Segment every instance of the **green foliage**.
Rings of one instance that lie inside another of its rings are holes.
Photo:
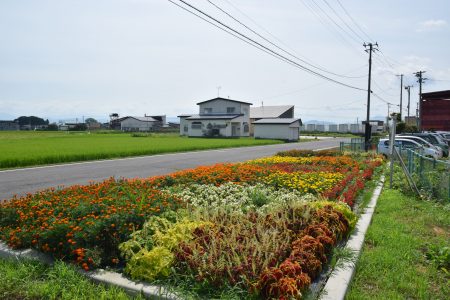
[[[103,299],[118,300],[133,299],[121,289],[116,287],[107,287],[103,285],[98,285],[90,281],[86,278],[73,266],[58,261],[51,267],[35,261],[19,260],[21,261],[13,260],[0,259],[0,299],[64,299],[68,300],[75,299]],[[139,294],[135,299],[143,299]]]
[[[445,247],[440,247],[435,245],[431,245],[427,251],[426,253],[426,257],[436,265],[436,267],[443,271],[447,274],[449,274],[450,268],[450,247],[444,246]]]
[[[35,116],[22,116],[18,118],[13,121],[20,123],[18,124],[22,126],[25,125],[29,125],[33,126],[40,125],[45,125],[49,124],[49,121]]]
[[[306,150],[288,150],[286,151],[281,151],[277,153],[276,152],[276,156],[289,157],[310,157],[317,156],[315,157],[330,156],[337,156],[342,155],[339,151],[333,150],[322,150],[318,151]]]
[[[193,238],[193,233],[195,229],[205,226],[212,226],[211,223],[200,221],[192,221],[185,217],[177,219],[173,214],[167,213],[160,216],[151,217],[144,225],[143,229],[133,233],[130,240],[119,245],[119,249],[123,257],[127,258],[127,265],[124,271],[134,279],[153,280],[159,277],[164,277],[169,276],[174,258],[173,249],[183,242],[186,242]]]
[[[169,275],[171,270],[171,266],[174,260],[174,254],[170,250],[165,247],[157,246],[149,251],[146,249],[142,249],[137,253],[130,258],[124,271],[128,274],[134,279],[141,279],[151,281],[158,277],[165,277]]]
[[[406,124],[403,122],[398,122],[396,125],[396,133],[399,134],[405,132]]]

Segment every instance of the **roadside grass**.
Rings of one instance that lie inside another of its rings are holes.
[[[386,189],[383,192],[379,199],[372,223],[368,230],[362,254],[357,264],[356,273],[349,290],[346,299],[447,299],[450,292],[448,266],[446,270],[433,259],[427,259],[427,254],[434,249],[444,249],[449,246],[450,236],[450,209],[449,204],[441,204],[436,202],[420,200],[403,194],[399,191]]]
[[[0,132],[0,168],[9,168],[90,160],[115,158],[144,155],[152,155],[166,153],[223,148],[274,144],[283,143],[279,140],[268,140],[248,138],[229,139],[225,138],[193,138],[181,137],[177,134],[153,134],[144,136],[127,133],[118,134],[116,133],[90,134],[86,132],[27,132],[21,131],[17,132]]]
[[[107,287],[103,285],[95,284],[76,271],[75,267],[61,262],[57,262],[51,267],[35,261],[21,260],[8,260],[0,259],[0,299],[112,299],[143,299],[139,294],[136,298],[129,297],[122,289],[115,287]]]

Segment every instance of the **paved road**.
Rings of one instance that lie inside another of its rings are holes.
[[[100,181],[113,176],[117,178],[123,177],[127,178],[146,177],[165,174],[184,169],[191,168],[201,165],[208,165],[223,162],[237,162],[272,155],[279,151],[294,149],[322,149],[340,146],[338,142],[348,140],[344,138],[331,138],[311,142],[282,144],[265,146],[259,146],[190,152],[128,158],[77,163],[0,171],[0,199],[7,199],[15,195],[22,195],[46,188],[64,185],[86,184],[90,181]]]

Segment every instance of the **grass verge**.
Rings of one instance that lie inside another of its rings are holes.
[[[450,293],[449,282],[449,273],[445,269],[445,258],[433,256],[433,249],[444,249],[449,246],[450,229],[449,206],[429,201],[424,201],[409,197],[396,190],[384,190],[378,201],[377,208],[371,225],[368,230],[362,254],[357,264],[355,276],[346,299],[446,299]]]
[[[75,267],[66,264],[61,262],[57,262],[51,267],[35,261],[20,260],[20,261],[0,259],[0,299],[112,299],[144,299],[140,296],[132,298],[121,289],[114,287],[107,287],[93,283],[76,271]]]

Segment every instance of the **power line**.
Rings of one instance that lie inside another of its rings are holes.
[[[323,0],[325,3],[333,12],[341,21],[351,32],[355,34],[356,37],[360,39],[360,41],[364,41],[364,38],[355,31],[354,31],[352,27],[349,26],[337,12],[329,3],[327,0]]]
[[[295,65],[290,63],[266,50],[252,43],[237,35],[232,32],[229,31],[224,28],[219,26],[208,20],[199,15],[180,5],[176,3],[171,0],[168,0],[168,1],[186,11],[192,14],[206,22],[227,33],[250,45],[251,46],[256,48],[278,59],[285,61],[285,62],[295,66]]]
[[[228,33],[230,31],[234,33],[256,45],[271,53],[281,60],[297,67],[309,73],[324,79],[346,87],[358,90],[364,91],[364,89],[359,88],[339,81],[332,78],[326,76],[310,69],[292,60],[269,48],[249,37],[236,30],[213,17],[194,6],[190,4],[183,0],[177,0],[180,2],[210,19],[224,27],[229,30],[223,30]],[[180,7],[180,5],[178,5],[171,0],[167,0],[170,2]],[[183,7],[186,10],[190,12],[196,16],[198,15]],[[205,18],[200,18],[203,20]]]
[[[302,92],[308,89],[321,85],[325,84],[327,82],[320,82],[304,87],[304,88],[281,94],[279,94],[267,97],[264,97],[265,100],[270,99],[286,96]],[[368,66],[367,64],[365,65],[360,67],[352,70],[348,72],[352,72],[362,68],[362,67],[366,67]]]
[[[321,71],[338,77],[354,79],[352,78],[362,78],[366,77],[366,75],[362,76],[349,76],[335,73],[327,70],[323,68],[317,66],[311,63],[304,59],[300,58],[294,54],[284,49],[257,32],[247,25],[220,7],[216,4],[209,0],[207,0],[209,3],[235,21],[262,39],[283,52],[296,59],[316,69]]]
[[[336,0],[337,2],[344,12],[349,18],[356,26],[368,39],[369,40],[373,40],[362,28],[349,13],[345,7],[342,4],[339,0]]]
[[[324,28],[330,32],[333,37],[334,37],[341,43],[359,55],[362,55],[361,52],[356,49],[338,30],[335,29],[333,25],[329,23],[329,21],[322,17],[310,4],[305,1],[299,0],[313,15],[315,15],[318,20],[323,26]]]
[[[350,34],[349,34],[347,30],[346,30],[331,17],[330,16],[315,0],[311,0],[322,13],[337,27],[349,37],[359,44],[362,40],[361,41],[357,39]]]

